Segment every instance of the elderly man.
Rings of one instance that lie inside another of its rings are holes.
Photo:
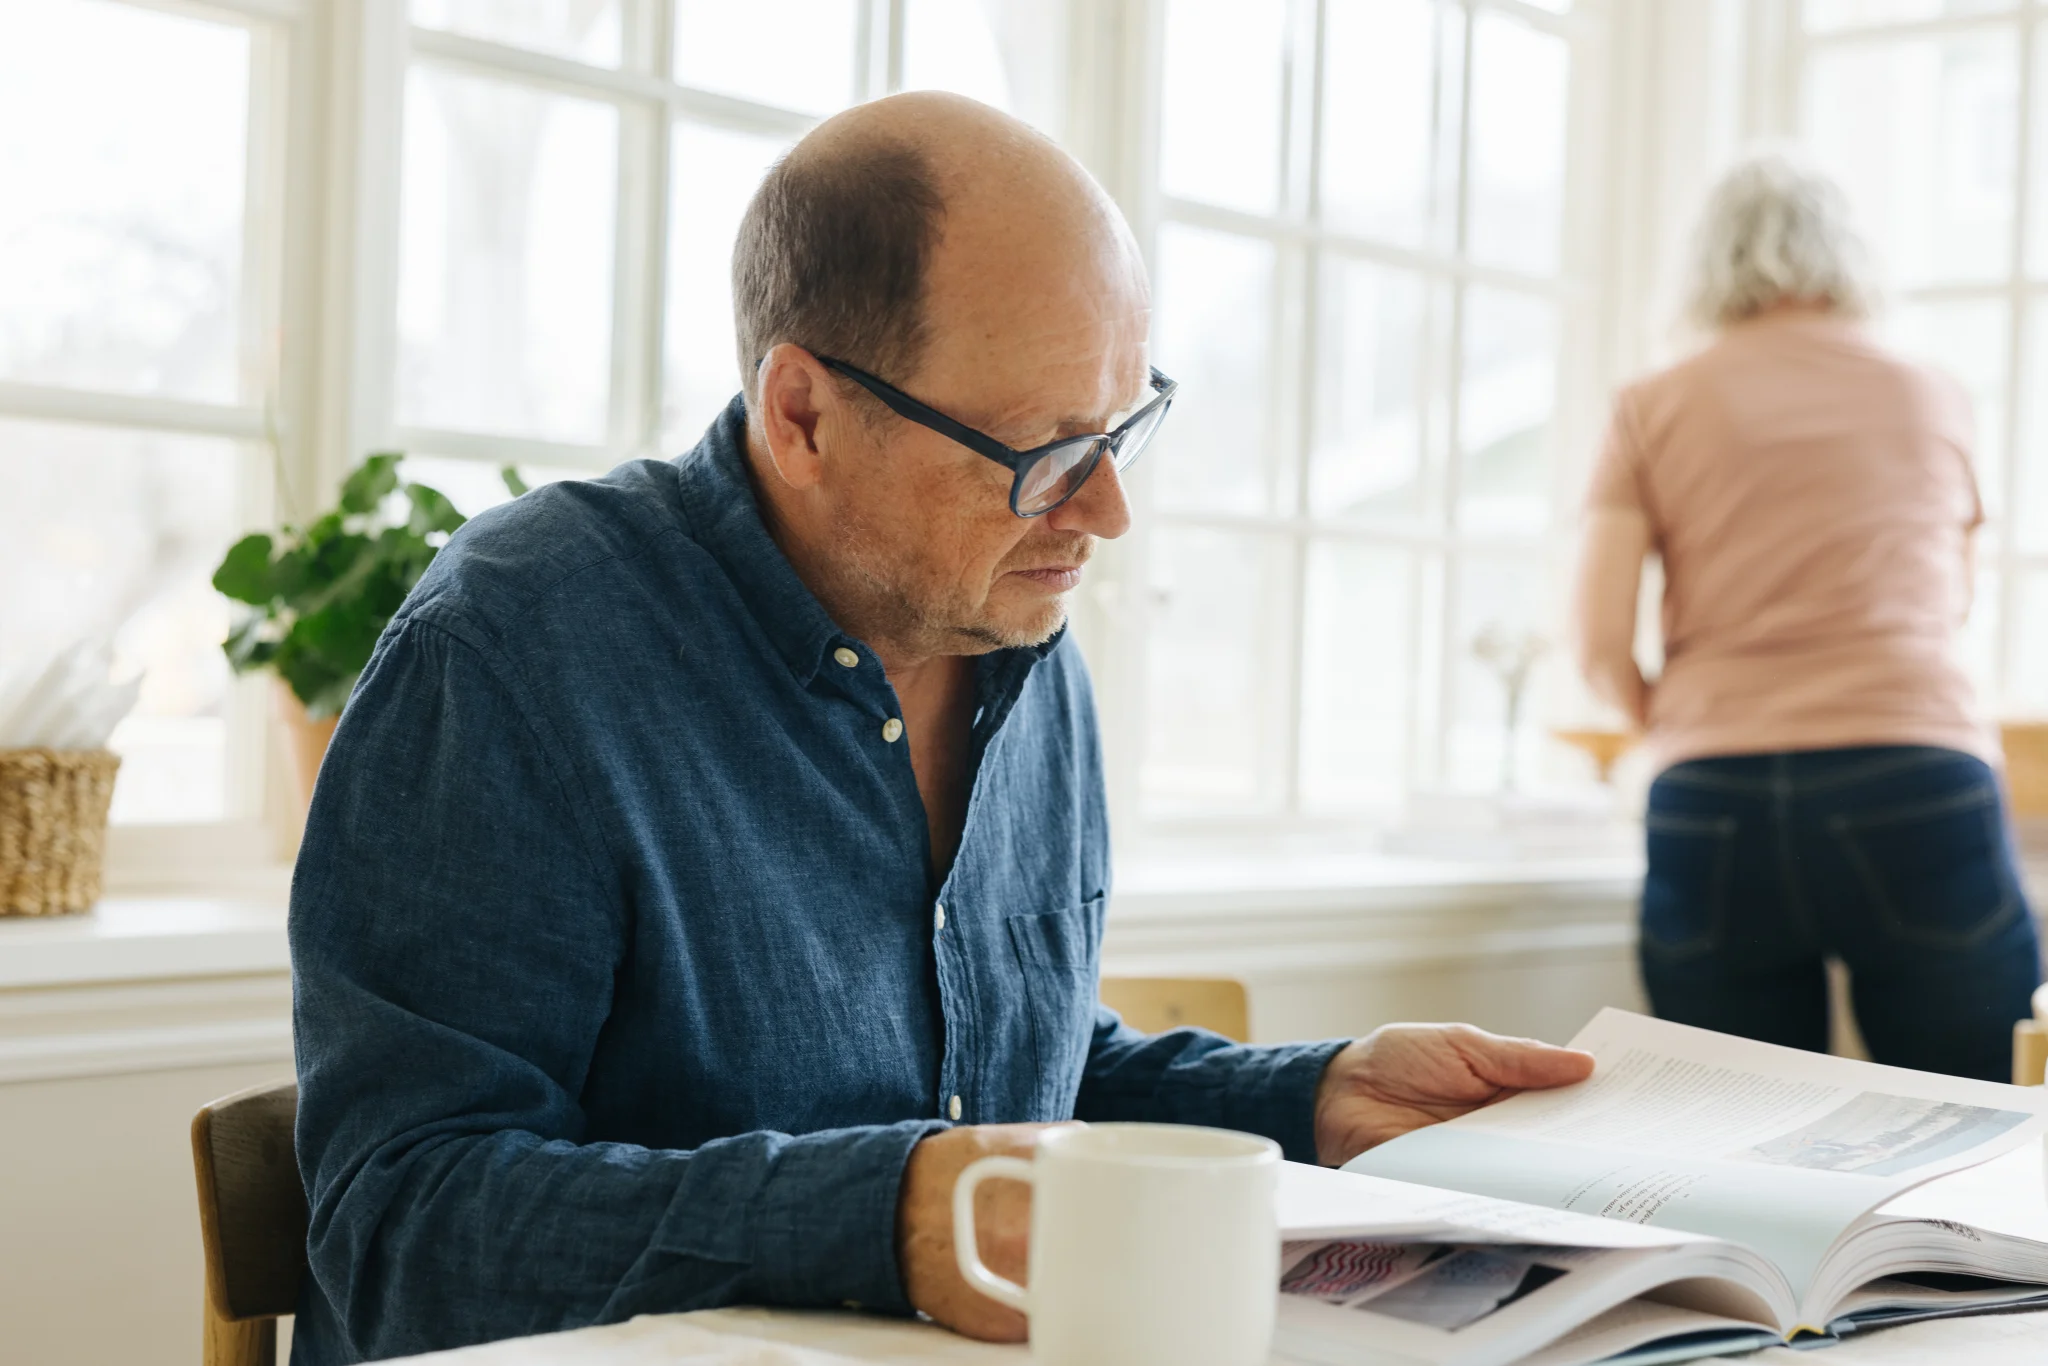
[[[1520,1089],[1581,1079],[1587,1057],[1460,1026],[1396,1026],[1359,1041],[1248,1048],[1193,1029],[1144,1037],[1095,1004],[1109,850],[1094,710],[1062,606],[1097,543],[1130,525],[1120,474],[1164,417],[1173,384],[1146,366],[1147,294],[1138,254],[1117,211],[1076,164],[1024,126],[964,99],[909,94],[851,110],[808,135],[758,190],[735,251],[738,345],[747,387],[688,455],[530,494],[458,533],[387,631],[335,735],[294,879],[292,924],[301,1097],[298,1146],[313,1213],[295,1359],[342,1362],[730,1302],[916,1310],[978,1337],[1021,1337],[1022,1320],[966,1289],[953,1268],[948,1201],[956,1173],[984,1152],[1027,1151],[1045,1121],[1137,1119],[1224,1125],[1272,1135],[1294,1160],[1340,1162],[1378,1141]],[[1027,1216],[1021,1192],[992,1208],[988,1256],[1013,1275],[1021,1269]]]

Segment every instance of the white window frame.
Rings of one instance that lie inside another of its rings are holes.
[[[661,446],[670,131],[678,118],[745,133],[795,139],[822,118],[668,80],[675,0],[623,0],[621,65],[610,67],[412,24],[406,0],[117,0],[123,4],[244,25],[252,36],[243,276],[245,370],[254,387],[239,403],[218,404],[0,380],[0,416],[228,438],[265,457],[246,457],[239,520],[253,529],[307,516],[366,453],[383,448],[486,464],[537,463],[601,473],[626,458],[675,455]],[[407,72],[416,61],[612,104],[620,110],[610,392],[605,441],[580,444],[400,424],[394,412],[403,122]],[[202,824],[116,826],[110,833],[106,875],[113,890],[195,886],[275,891],[277,871],[295,854],[299,812],[272,718],[271,678],[236,679],[230,711],[231,818]],[[908,0],[858,0],[855,99],[866,99],[903,86]]]
[[[154,434],[215,437],[234,442],[239,453],[237,519],[254,526],[271,522],[279,511],[279,490],[306,461],[310,440],[307,403],[311,371],[302,356],[311,258],[295,241],[312,231],[311,172],[317,161],[313,116],[320,83],[312,56],[317,0],[114,0],[126,6],[240,27],[248,33],[250,53],[241,272],[241,395],[226,403],[0,379],[0,417]],[[227,816],[218,822],[116,825],[108,832],[107,879],[111,887],[207,880],[218,883],[275,862],[284,785],[273,769],[267,679],[236,679],[227,708]]]
[[[1558,588],[1545,686],[1574,688],[1562,635],[1562,585],[1571,550],[1578,495],[1604,413],[1600,295],[1609,217],[1592,192],[1606,159],[1609,14],[1603,0],[1581,0],[1565,15],[1522,0],[1440,0],[1465,12],[1465,68],[1469,74],[1472,19],[1481,9],[1506,13],[1572,43],[1561,254],[1558,276],[1548,279],[1485,266],[1466,259],[1471,88],[1465,81],[1458,139],[1455,249],[1443,252],[1392,246],[1327,228],[1312,215],[1324,62],[1311,60],[1304,79],[1298,53],[1320,42],[1325,0],[1292,0],[1280,212],[1255,214],[1170,198],[1158,186],[1165,0],[1134,0],[1129,67],[1140,106],[1126,113],[1120,197],[1150,261],[1162,224],[1175,223],[1258,238],[1279,245],[1273,426],[1278,457],[1291,466],[1294,506],[1269,515],[1194,513],[1157,508],[1144,477],[1136,480],[1137,528],[1114,562],[1120,583],[1105,608],[1115,657],[1097,671],[1105,722],[1123,738],[1110,744],[1112,813],[1121,838],[1136,847],[1228,834],[1257,840],[1304,835],[1353,847],[1382,833],[1394,812],[1317,816],[1304,813],[1300,786],[1302,669],[1309,545],[1324,538],[1391,548],[1417,556],[1410,647],[1417,671],[1406,724],[1412,737],[1402,783],[1408,792],[1437,781],[1444,769],[1463,642],[1452,630],[1459,564],[1472,557],[1521,558]],[[1314,260],[1324,251],[1419,273],[1433,286],[1478,283],[1542,296],[1560,308],[1557,400],[1550,428],[1553,482],[1550,523],[1542,534],[1509,538],[1470,535],[1456,529],[1458,363],[1464,292],[1454,287],[1448,347],[1452,375],[1432,378],[1431,400],[1447,410],[1449,431],[1425,439],[1445,485],[1434,501],[1444,512],[1434,525],[1392,529],[1312,516],[1305,476],[1313,434],[1302,417],[1311,393],[1316,327]],[[1270,662],[1282,745],[1278,807],[1255,813],[1165,817],[1145,814],[1137,791],[1146,689],[1147,543],[1159,527],[1184,527],[1279,537],[1288,545],[1289,575],[1270,607],[1289,646]],[[1547,703],[1537,695],[1524,710],[1524,727],[1540,724]]]

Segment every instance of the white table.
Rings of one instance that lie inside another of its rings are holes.
[[[906,1366],[1029,1366],[1028,1349],[971,1342],[931,1325],[847,1313],[731,1309],[641,1318],[623,1324],[509,1341],[407,1359],[436,1366],[852,1366],[856,1363],[897,1363]],[[2048,1312],[1905,1325],[1844,1342],[1817,1355],[1774,1347],[1737,1358],[1714,1358],[1763,1366],[2038,1366],[2048,1363]]]

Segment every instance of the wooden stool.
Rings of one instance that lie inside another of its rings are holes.
[[[296,1163],[293,1136],[298,1090],[295,1082],[245,1090],[210,1103],[195,1115],[191,1129],[206,1272],[204,1366],[275,1366],[277,1318],[295,1313],[299,1287],[306,1270],[308,1209]]]
[[[1241,1043],[1248,1039],[1248,998],[1243,982],[1226,978],[1183,978],[1103,977],[1099,983],[1100,999],[1135,1028],[1150,1034],[1184,1026],[1205,1028]]]

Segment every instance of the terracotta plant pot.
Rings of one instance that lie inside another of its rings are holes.
[[[282,680],[275,682],[276,711],[288,737],[287,751],[301,814],[308,809],[319,768],[338,721],[338,717],[319,720],[309,719],[303,705]]]

